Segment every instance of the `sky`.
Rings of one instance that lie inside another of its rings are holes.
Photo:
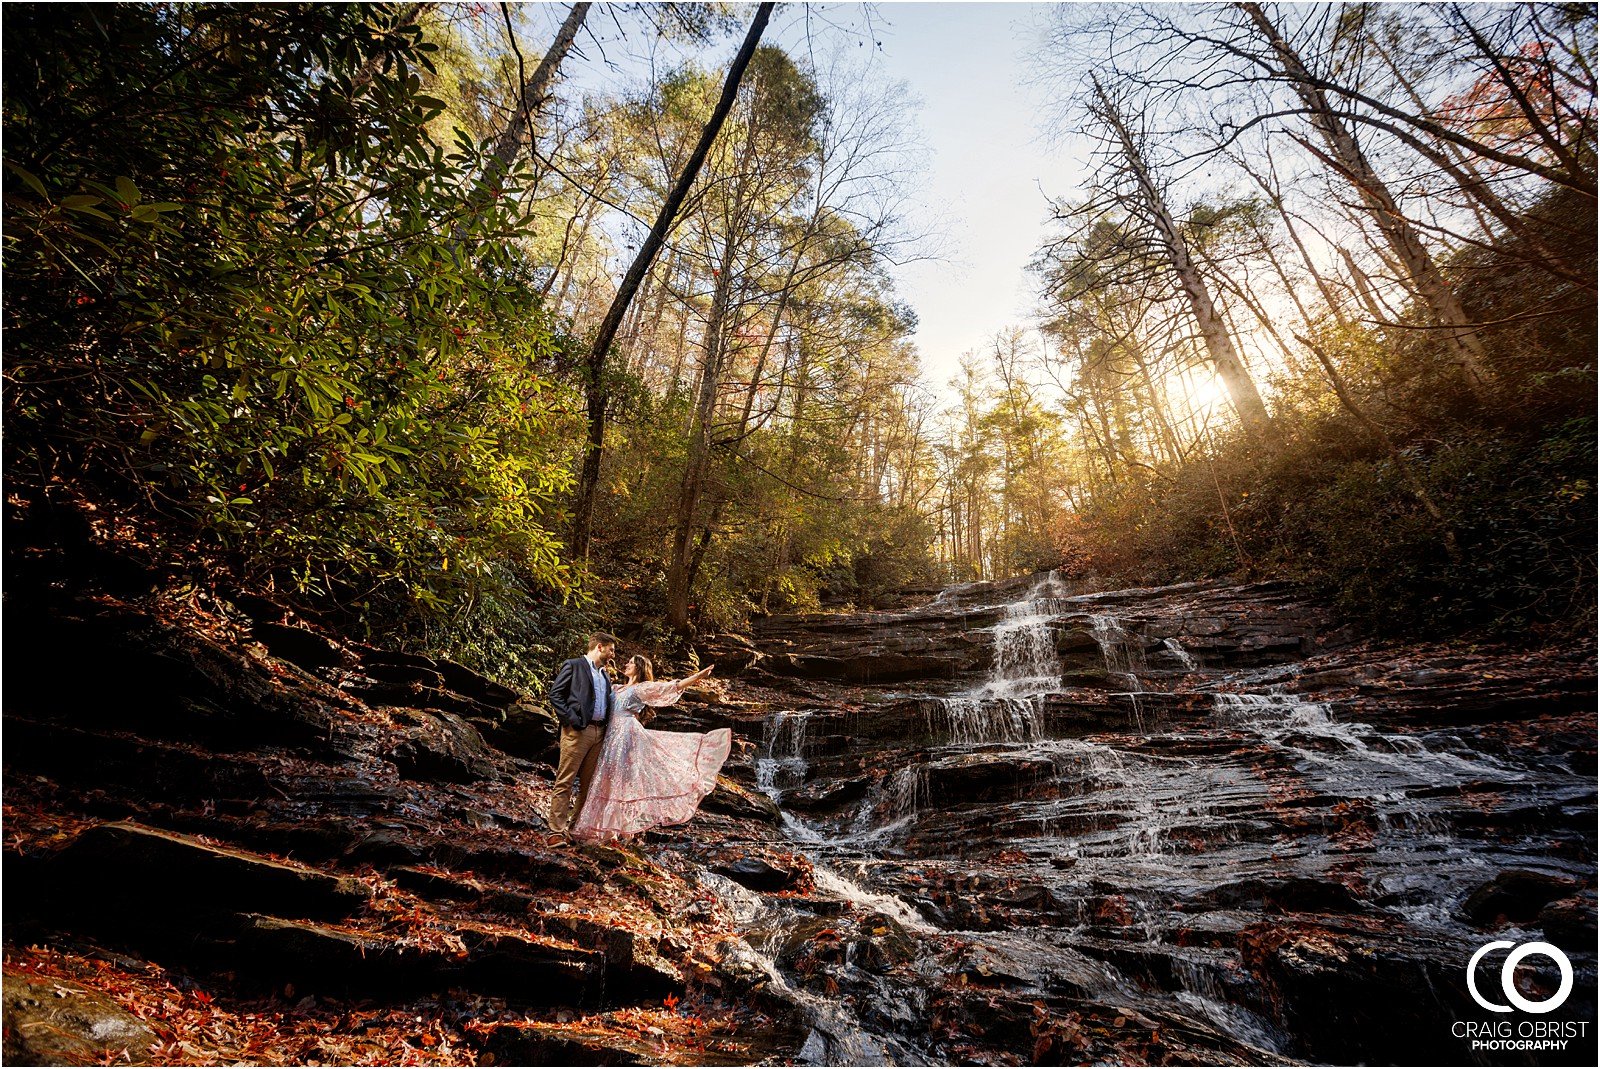
[[[842,45],[873,49],[876,73],[887,83],[905,83],[907,114],[927,154],[914,194],[915,228],[934,231],[930,257],[894,269],[898,296],[918,314],[917,343],[927,384],[940,390],[955,373],[962,352],[983,348],[1001,328],[1031,324],[1037,283],[1025,268],[1043,236],[1049,196],[1071,192],[1082,176],[1068,149],[1053,149],[1040,134],[1043,93],[1026,81],[1051,5],[1027,3],[891,3],[780,5],[764,39],[799,52]],[[616,22],[590,14],[589,29],[562,74],[576,88],[610,88],[649,69],[638,47],[638,20],[626,18],[627,35]],[[565,2],[526,8],[533,40],[547,39],[568,10]],[[737,31],[706,54],[707,61],[726,62],[744,35]],[[750,17],[751,5],[739,5],[741,24]]]
[[[1010,325],[1028,325],[1036,304],[1036,281],[1025,269],[1044,233],[1049,197],[1070,192],[1082,175],[1066,148],[1052,149],[1040,132],[1042,91],[1025,83],[1029,53],[1036,49],[1047,13],[1046,5],[1011,3],[891,3],[879,5],[878,55],[887,78],[904,82],[921,103],[917,122],[930,153],[924,201],[935,217],[946,222],[941,260],[908,265],[897,272],[900,294],[918,313],[917,343],[929,382],[937,386],[952,376],[963,351],[983,348],[996,331]]]

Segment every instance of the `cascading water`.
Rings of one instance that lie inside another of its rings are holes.
[[[783,792],[792,788],[804,781],[807,765],[804,754],[809,714],[804,712],[784,711],[774,714],[766,726],[761,755],[756,761],[757,787],[776,801],[780,800]]]
[[[729,954],[743,958],[746,966],[764,975],[773,989],[792,1002],[800,1012],[809,1030],[795,1058],[800,1064],[886,1066],[925,1060],[919,1053],[904,1046],[896,1037],[885,1036],[870,1027],[841,1000],[822,997],[789,982],[775,960],[775,947],[785,939],[792,919],[759,895],[716,873],[703,872],[698,879],[726,905],[745,938],[729,943]],[[846,881],[834,881],[829,888],[848,885]]]
[[[994,626],[992,662],[987,679],[975,689],[959,695],[926,699],[931,729],[946,736],[951,745],[965,746],[996,742],[1020,742],[1040,738],[1044,696],[1060,688],[1061,676],[1053,624],[1062,608],[1062,585],[1053,571],[1032,588],[1023,599],[1003,607],[1000,621]]]
[[[802,711],[779,711],[767,722],[760,754],[755,761],[756,787],[776,803],[780,803],[785,793],[805,782],[809,766],[805,754],[810,713]],[[784,829],[792,840],[818,843],[823,838],[819,832],[804,821],[779,807]]]
[[[1188,672],[1196,672],[1201,670],[1201,666],[1197,660],[1181,643],[1177,638],[1169,637],[1162,640],[1163,646],[1174,659]]]
[[[925,793],[924,770],[921,766],[909,766],[898,769],[874,780],[858,812],[850,831],[854,839],[881,840],[915,820],[919,801]]]
[[[1108,676],[1124,680],[1131,692],[1138,689],[1140,675],[1146,670],[1143,643],[1138,640],[1113,616],[1102,614],[1093,614],[1090,618],[1093,635],[1102,652]]]
[[[952,968],[964,968],[984,993],[1014,988],[1024,1019],[1037,1002],[1112,1006],[1097,1027],[1115,1031],[1124,1006],[1168,1023],[1161,1035],[1218,1035],[1211,1061],[1252,1065],[1290,1059],[1347,1063],[1389,1061],[1387,1047],[1359,1037],[1401,1032],[1354,1025],[1308,1039],[1305,1000],[1289,1015],[1262,969],[1256,932],[1289,944],[1297,984],[1330,972],[1328,1013],[1350,1014],[1372,955],[1393,955],[1408,975],[1454,975],[1488,930],[1462,920],[1469,896],[1506,868],[1540,873],[1573,894],[1593,868],[1591,764],[1525,745],[1529,722],[1520,711],[1499,734],[1425,706],[1422,720],[1397,696],[1388,720],[1372,686],[1350,687],[1363,647],[1346,662],[1308,664],[1292,631],[1257,626],[1258,604],[1192,607],[1195,589],[1066,596],[1050,575],[1012,604],[984,609],[994,621],[986,676],[962,693],[934,698],[887,687],[851,693],[849,744],[802,713],[781,712],[770,719],[757,772],[760,787],[781,804],[788,836],[815,864],[817,895],[845,902],[849,917],[886,917],[917,946],[902,971],[874,972],[849,957],[848,972],[786,979],[814,1001],[843,975],[842,1018],[820,1016],[799,1060],[1006,1060],[933,1039],[917,998],[943,998]],[[1435,1028],[1446,1003],[1426,992],[1413,1002],[1416,1030]],[[1052,1056],[1117,1064],[1146,1054],[1054,1050]],[[964,612],[946,604],[930,615],[947,637]],[[1374,947],[1370,933],[1394,928],[1403,938]],[[963,589],[961,604],[975,604],[982,587]],[[949,1022],[949,1008],[931,1011],[933,1022]],[[915,1041],[897,1055],[893,1035]],[[893,1023],[877,1007],[897,1005]]]

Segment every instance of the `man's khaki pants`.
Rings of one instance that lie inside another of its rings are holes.
[[[574,814],[580,811],[593,779],[604,734],[604,724],[592,724],[580,731],[565,725],[561,726],[559,759],[548,819],[549,826],[554,832],[567,833]],[[574,779],[578,784],[574,798]]]

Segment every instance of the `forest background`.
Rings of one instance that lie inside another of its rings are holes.
[[[669,4],[563,6],[558,32],[517,4],[6,6],[4,13],[4,441],[8,518],[82,514],[105,535],[179,567],[271,592],[348,631],[447,655],[525,688],[596,624],[667,652],[766,614],[875,603],[894,590],[1054,569],[1124,585],[1243,575],[1303,583],[1376,633],[1552,641],[1590,633],[1595,600],[1595,9],[1590,5],[1063,5],[1033,60],[1054,109],[1039,120],[1087,145],[1087,181],[1040,208],[1036,321],[999,330],[944,389],[925,381],[893,269],[938,251],[938,225],[918,208],[915,113],[873,69],[872,9]],[[590,90],[563,76],[604,41],[652,42],[649,71],[623,90]],[[803,50],[749,32],[768,16],[809,21]],[[701,143],[705,160],[672,204]],[[660,251],[638,255],[656,222]]]

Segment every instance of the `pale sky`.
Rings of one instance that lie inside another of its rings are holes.
[[[877,70],[885,81],[907,85],[907,113],[927,151],[926,169],[914,193],[918,217],[912,227],[936,231],[938,259],[911,263],[895,269],[898,296],[918,314],[917,344],[928,384],[939,390],[953,374],[963,351],[982,348],[1000,328],[1031,323],[1036,284],[1025,269],[1044,232],[1048,195],[1062,195],[1077,185],[1081,171],[1068,150],[1052,150],[1041,136],[1041,92],[1024,83],[1051,4],[992,2],[891,2],[870,5],[784,3],[778,8],[764,39],[798,52],[853,45],[874,50]],[[598,3],[575,54],[562,71],[570,85],[600,88],[643,72],[639,19],[618,7],[615,23]],[[569,7],[565,2],[531,6],[531,32],[552,34]],[[705,59],[718,63],[732,57],[743,30],[720,42]],[[754,6],[741,3],[737,11],[745,25]]]
[[[928,3],[881,4],[880,55],[887,76],[905,82],[922,104],[917,118],[930,153],[926,201],[948,224],[944,262],[913,264],[899,271],[900,294],[919,314],[917,341],[929,383],[940,387],[954,372],[961,352],[982,347],[1001,327],[1030,323],[1036,302],[1036,280],[1024,270],[1040,241],[1048,211],[1047,195],[1066,194],[1080,179],[1079,167],[1066,150],[1053,150],[1040,135],[1039,90],[1023,84],[1029,53],[1036,48],[1049,5],[1018,3]]]

